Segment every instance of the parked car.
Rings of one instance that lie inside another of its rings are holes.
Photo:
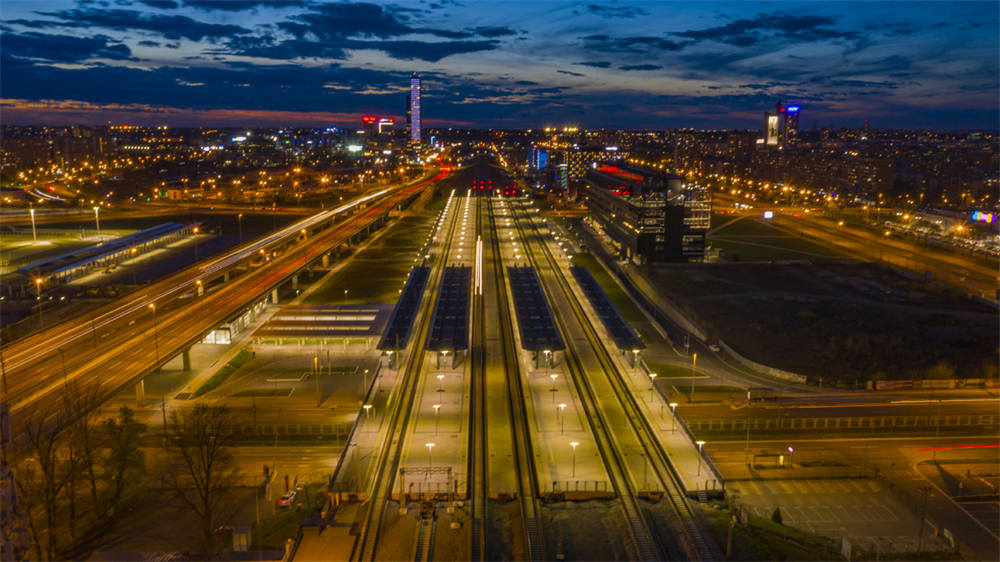
[[[297,492],[295,490],[284,493],[278,501],[278,506],[283,507],[287,507],[293,504],[297,496]]]

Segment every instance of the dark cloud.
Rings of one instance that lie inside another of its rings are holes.
[[[657,70],[663,68],[663,67],[659,65],[647,64],[639,64],[637,65],[627,65],[619,67],[621,70],[630,71],[646,71]]]
[[[388,7],[367,3],[351,3],[343,2],[314,6],[313,11],[293,16],[288,21],[279,23],[278,27],[300,38],[310,34],[321,40],[326,40],[356,36],[386,38],[408,34],[415,32],[399,13]]]
[[[184,38],[196,41],[206,38],[213,39],[227,37],[250,32],[246,29],[236,25],[204,23],[184,16],[152,14],[129,10],[102,10],[86,8],[51,12],[37,12],[41,15],[55,18],[59,21],[41,20],[18,20],[10,22],[29,27],[43,28],[50,27],[87,28],[94,27],[122,31],[142,30],[157,33],[169,39],[177,39]]]
[[[139,0],[139,3],[155,8],[167,10],[168,9],[175,9],[179,7],[179,5],[176,1],[172,0]]]
[[[555,71],[562,74],[564,74],[579,77],[584,77],[585,75],[580,73],[564,70],[559,70]]]
[[[0,33],[0,51],[5,56],[29,59],[41,59],[54,62],[79,62],[84,60],[100,58],[118,60],[135,60],[129,48],[125,45],[113,42],[107,36],[80,37],[48,34],[36,32],[20,33]],[[9,81],[5,86],[9,86]]]
[[[910,35],[920,30],[911,24],[903,22],[898,23],[891,23],[869,26],[865,26],[865,29],[874,30],[879,30],[886,35],[893,36],[897,36]]]
[[[303,58],[325,58],[341,60],[347,58],[347,51],[356,50],[378,50],[400,60],[420,60],[435,62],[452,55],[466,53],[492,50],[499,47],[499,41],[493,40],[427,42],[411,40],[366,40],[335,38],[317,42],[300,39],[292,39],[274,43],[268,37],[244,36],[227,40],[227,49],[216,53],[286,60],[291,60]]]
[[[860,34],[853,31],[843,31],[828,28],[836,22],[832,17],[810,15],[800,16],[776,13],[774,14],[762,14],[752,19],[739,19],[721,26],[698,30],[691,30],[673,33],[676,35],[696,40],[710,40],[742,47],[749,46],[766,37],[770,36],[807,42],[831,39],[856,39]]]
[[[861,88],[875,88],[894,89],[898,88],[898,84],[894,82],[882,81],[849,80],[831,80],[826,83],[830,86],[838,87]]]
[[[185,6],[207,11],[217,10],[222,11],[242,11],[262,7],[270,7],[281,8],[306,6],[307,2],[303,0],[183,0]]]
[[[597,68],[608,68],[611,66],[611,62],[607,61],[588,61],[584,62],[578,62],[572,64],[586,66]]]
[[[155,41],[147,40],[143,40],[138,42],[139,47],[140,46],[154,48],[163,46],[161,44],[161,43]]]
[[[500,37],[505,36],[516,35],[517,31],[504,26],[480,26],[474,28],[473,31],[480,36],[490,38]]]
[[[523,80],[519,80],[515,82],[514,83],[518,85],[529,86],[534,86],[541,85],[538,83],[533,81]]]
[[[411,31],[415,33],[419,33],[428,34],[451,39],[463,39],[475,36],[475,34],[467,31],[459,31],[429,28],[416,28]]]
[[[408,83],[409,72],[387,72],[335,66],[305,67],[294,65],[275,65],[261,66],[234,64],[214,68],[183,66],[171,66],[145,70],[99,64],[83,68],[64,69],[47,65],[38,65],[9,56],[5,45],[0,67],[0,79],[4,84],[4,97],[24,99],[64,99],[100,103],[136,103],[195,109],[225,108],[304,111],[329,111],[332,104],[345,111],[360,110],[367,104],[398,106],[399,93],[390,87]],[[357,95],[359,91],[373,90],[385,90],[385,94]],[[338,89],[323,87],[331,84],[337,85]]]
[[[646,52],[651,50],[670,51],[679,51],[693,42],[677,42],[659,37],[649,36],[639,36],[612,38],[602,34],[584,36],[585,48],[596,51],[611,52]]]
[[[648,15],[647,11],[641,8],[622,6],[623,7],[611,6],[605,6],[590,4],[586,7],[591,13],[606,18],[633,18],[642,15]]]

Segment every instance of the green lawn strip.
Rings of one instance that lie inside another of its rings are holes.
[[[752,525],[765,529],[737,525],[733,527],[733,552],[730,559],[751,561],[790,560],[823,560],[838,559],[836,551],[830,552],[827,548],[835,548],[831,540],[817,535],[812,535],[787,526],[774,523],[770,520],[751,515],[749,519]],[[712,509],[705,507],[699,507],[721,542],[725,542],[733,514],[727,509]],[[798,539],[803,536],[808,537],[810,546],[801,546]],[[826,548],[817,548],[811,545],[822,545]],[[772,535],[773,530],[778,532],[777,536]],[[788,540],[781,537],[795,537]],[[765,527],[763,521],[770,526]]]
[[[259,525],[253,524],[251,549],[283,550],[286,539],[297,536],[301,523],[321,507],[320,503],[322,496],[318,493],[321,486],[317,484],[310,484],[300,491],[295,503],[302,505],[301,509],[297,509],[296,505],[276,508],[280,510],[274,516],[262,519]],[[272,484],[275,496],[280,497],[280,487],[276,481]]]
[[[631,322],[641,322],[647,320],[639,309],[591,253],[580,253],[572,256],[574,265],[583,266],[588,270],[604,291],[626,321]]]
[[[645,361],[645,362],[650,371],[657,374],[658,377],[676,378],[692,376],[692,368],[678,365],[674,365],[651,361]],[[707,375],[703,372],[695,370],[695,377],[706,377]]]
[[[233,373],[237,370],[253,356],[247,349],[243,349],[232,359],[215,373],[195,391],[194,397],[198,397],[214,389],[220,385]]]
[[[776,236],[772,237],[739,239],[738,237],[721,236],[709,238],[713,248],[723,250],[728,254],[736,254],[743,261],[797,260],[808,259],[836,258],[841,256],[836,251],[802,240],[789,237]]]

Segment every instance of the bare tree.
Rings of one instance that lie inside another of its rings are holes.
[[[166,486],[174,491],[177,498],[194,512],[198,518],[206,551],[210,550],[213,542],[213,532],[226,509],[230,496],[230,489],[236,485],[230,446],[232,415],[226,407],[197,404],[182,416],[174,412],[171,421],[167,449],[169,459],[165,479]]]
[[[64,452],[60,430],[62,420],[59,416],[46,413],[38,413],[29,417],[23,426],[24,449],[15,466],[16,480],[20,499],[23,505],[37,559],[51,560],[56,558],[59,550],[57,526],[62,524],[63,511],[60,506],[64,488],[73,475],[74,463],[59,453]],[[39,517],[44,521],[44,528],[35,519]]]
[[[121,405],[118,417],[104,420],[103,427],[108,448],[108,454],[104,461],[104,471],[102,475],[106,483],[108,503],[111,514],[116,516],[120,513],[123,500],[128,489],[141,485],[145,471],[145,453],[140,446],[146,426],[136,420],[132,409]]]

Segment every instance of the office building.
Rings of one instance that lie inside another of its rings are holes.
[[[783,140],[783,144],[796,144],[799,125],[800,106],[796,105],[789,105],[784,108]]]
[[[582,147],[568,149],[563,152],[563,160],[568,168],[568,176],[570,180],[580,179],[585,177],[589,169],[591,169],[595,163],[605,161],[614,161],[622,159],[623,155],[618,151],[617,147]]]
[[[711,195],[709,190],[687,182],[681,176],[609,163],[601,163],[587,171],[583,194],[593,227],[604,232],[620,257],[641,263],[702,261],[704,257],[706,233],[710,225]]]
[[[408,104],[407,119],[409,131],[409,139],[411,143],[419,144],[421,140],[421,78],[415,73],[411,76],[410,83],[410,91],[408,99]]]

